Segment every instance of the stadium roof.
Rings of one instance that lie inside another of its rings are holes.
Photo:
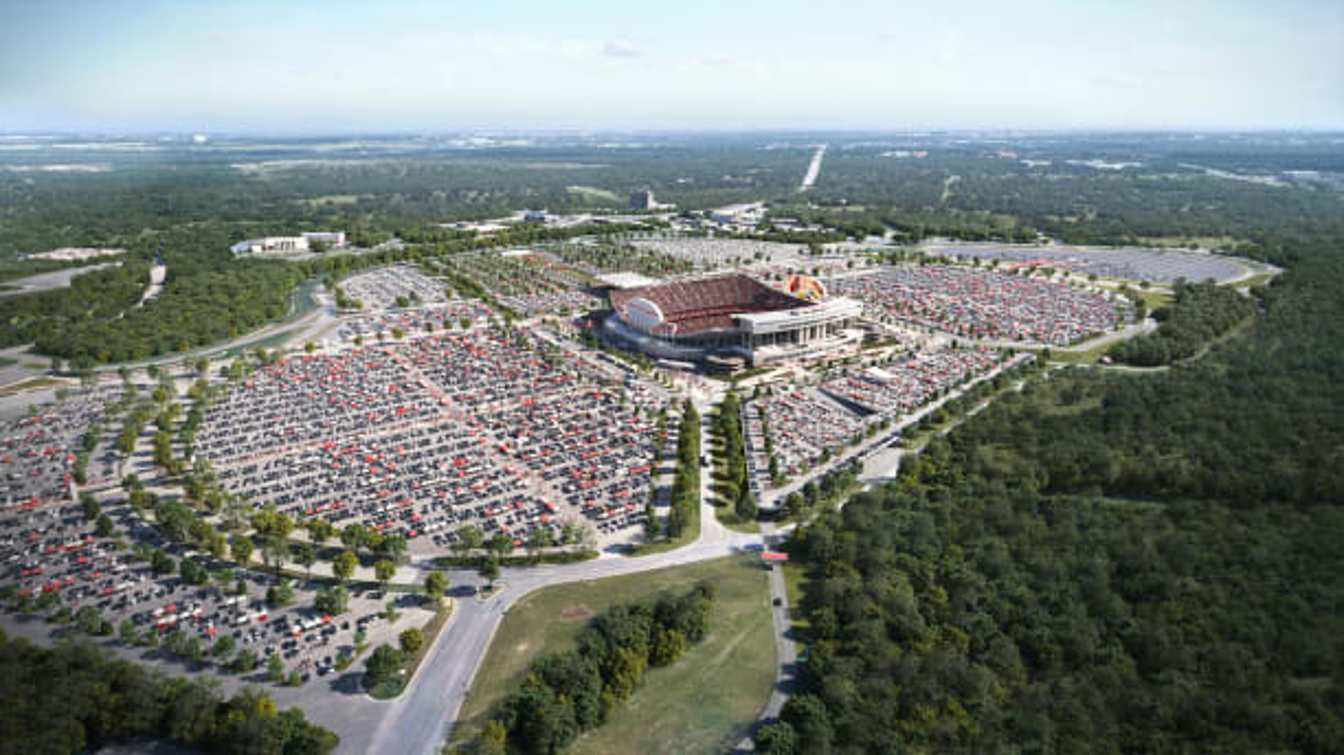
[[[625,313],[628,305],[640,298],[654,305],[660,320],[656,328],[681,336],[734,327],[733,316],[742,314],[781,311],[812,306],[809,302],[773,288],[743,274],[730,274],[710,277],[669,282],[660,285],[618,290],[611,293],[612,306],[619,312]]]

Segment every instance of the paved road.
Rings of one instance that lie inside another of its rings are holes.
[[[787,699],[796,692],[798,667],[797,648],[792,635],[791,609],[783,569],[775,568],[769,572],[769,583],[772,602],[772,619],[777,658],[777,677],[769,699],[758,716],[757,723],[765,723],[777,719]],[[766,522],[761,525],[765,541],[768,547],[775,549],[786,540],[793,525],[779,529],[772,523]],[[737,753],[754,751],[754,743],[750,735],[741,739],[736,748]]]
[[[819,175],[823,159],[828,145],[822,143],[813,155],[806,174],[798,190],[799,192],[803,192],[813,187]]]

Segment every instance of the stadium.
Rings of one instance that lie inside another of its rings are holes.
[[[741,361],[755,367],[784,360],[814,358],[860,342],[861,334],[851,328],[863,309],[860,302],[846,298],[828,298],[824,286],[814,278],[792,275],[780,290],[741,273],[612,290],[610,298],[614,313],[604,324],[605,332],[630,347],[657,358],[696,362]]]

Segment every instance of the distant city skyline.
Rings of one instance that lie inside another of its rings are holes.
[[[1344,2],[1306,0],[1279,2],[1068,2],[1036,0],[1008,4],[979,1],[934,6],[868,0],[817,5],[806,1],[649,4],[607,1],[578,3],[322,2],[258,3],[16,1],[0,6],[0,131],[41,130],[316,133],[494,130],[875,130],[962,129],[1093,130],[1344,130]]]

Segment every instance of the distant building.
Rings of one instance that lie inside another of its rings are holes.
[[[652,210],[658,208],[652,190],[640,190],[629,195],[629,209],[636,210]]]
[[[304,232],[300,235],[309,242],[321,242],[333,248],[346,246],[346,233],[338,231],[336,232]]]
[[[284,255],[301,253],[309,251],[313,242],[319,242],[331,248],[342,247],[346,242],[345,232],[305,232],[298,236],[286,236],[266,237],[241,241],[231,246],[231,251],[236,255],[248,254],[263,255]]]
[[[527,223],[537,223],[542,224],[546,223],[548,218],[547,211],[543,209],[544,210],[526,210],[523,214],[523,221]]]

